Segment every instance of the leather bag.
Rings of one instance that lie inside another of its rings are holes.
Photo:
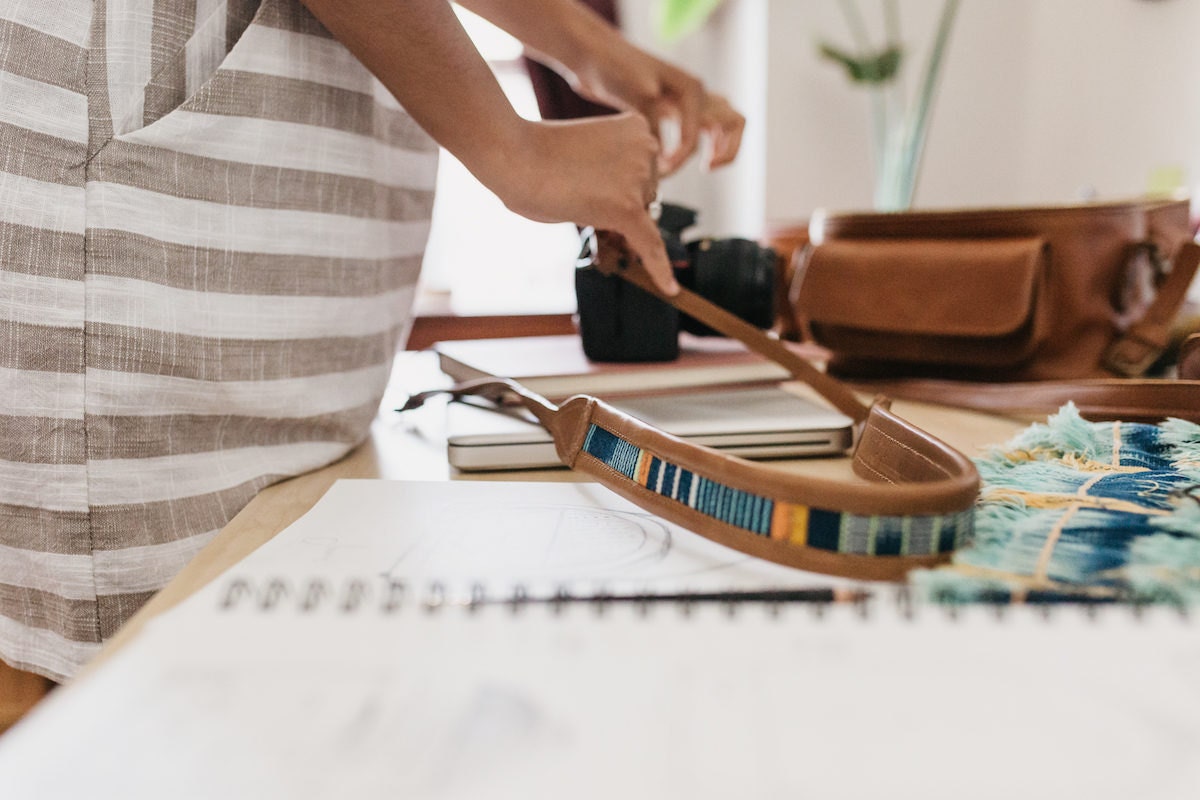
[[[929,378],[991,382],[1016,382],[1137,377],[1146,373],[1168,346],[1172,327],[1200,259],[1200,249],[1192,241],[1187,200],[1151,200],[1053,207],[817,215],[810,225],[810,245],[798,253],[790,295],[798,328],[810,339],[830,351],[829,373],[855,378]]]

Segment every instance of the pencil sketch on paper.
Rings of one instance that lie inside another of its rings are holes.
[[[558,590],[592,592],[618,588],[630,589],[652,586],[664,590],[736,585],[784,585],[811,580],[802,573],[763,562],[690,533],[645,512],[603,506],[549,503],[515,504],[482,516],[479,509],[463,508],[453,515],[465,520],[489,519],[489,525],[440,526],[437,530],[424,530],[380,575],[387,580],[405,582],[433,581],[451,589],[472,585],[509,593],[519,586],[542,592]]]
[[[653,572],[672,556],[672,530],[663,522],[649,514],[587,506],[540,504],[505,507],[485,517],[467,511],[466,516],[473,519],[489,518],[488,526],[455,526],[425,532],[383,572],[386,577],[400,579],[416,574],[431,574],[450,579],[498,577],[498,573],[525,580],[551,579],[558,582]]]
[[[599,487],[586,484],[495,482],[396,482],[348,481],[337,484],[310,512],[239,565],[240,576],[257,583],[283,576],[300,583],[315,577],[339,583],[346,577],[380,579],[385,587],[400,583],[419,593],[440,584],[449,599],[486,590],[488,597],[509,596],[524,588],[544,595],[564,591],[579,594],[602,594],[607,591],[672,591],[805,586],[829,580],[747,556],[663,520]]]

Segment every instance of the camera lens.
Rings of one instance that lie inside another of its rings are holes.
[[[774,322],[774,297],[776,274],[776,255],[773,251],[749,240],[736,238],[720,239],[705,238],[688,244],[690,267],[676,270],[677,280],[684,286],[759,328],[769,328]],[[681,329],[697,335],[715,335],[716,331],[684,314],[681,318]]]

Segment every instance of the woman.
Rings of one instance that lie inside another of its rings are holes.
[[[513,210],[538,220],[575,222],[618,232],[668,294],[676,290],[656,228],[647,211],[659,178],[693,154],[702,131],[711,135],[714,166],[734,158],[743,118],[693,78],[637,49],[575,0],[471,0],[463,4],[510,31],[570,78],[580,92],[625,113],[574,123],[530,123],[515,114],[444,0],[239,0],[210,4],[187,0],[24,0],[0,3],[0,236],[0,422],[0,656],[11,665],[61,680],[81,666],[115,630],[265,485],[334,461],[365,438],[387,381],[392,355],[406,331],[431,209],[437,142],[449,149]],[[672,153],[661,153],[655,128],[667,115],[679,119],[682,143]]]

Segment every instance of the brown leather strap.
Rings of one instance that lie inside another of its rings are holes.
[[[1068,381],[1042,381],[1011,383],[989,383],[926,379],[899,379],[879,381],[856,381],[854,385],[864,392],[879,392],[894,397],[979,410],[993,413],[1037,417],[1056,411],[1069,402],[1074,404],[1085,418],[1096,420],[1119,420],[1131,422],[1157,422],[1171,416],[1200,423],[1200,380],[1128,379],[1103,379]]]
[[[851,465],[859,480],[841,481],[799,475],[765,464],[748,461],[678,439],[588,396],[574,396],[558,407],[510,380],[484,379],[454,386],[450,394],[516,397],[552,435],[561,461],[645,509],[716,542],[754,556],[811,571],[863,580],[900,580],[911,570],[942,564],[970,534],[980,478],[967,457],[889,412],[886,401],[874,403],[863,422]],[[436,391],[413,396],[401,410],[417,407]]]
[[[911,570],[942,563],[970,534],[980,479],[971,459],[891,412],[885,398],[868,407],[850,389],[798,357],[779,342],[686,289],[665,301],[786,367],[857,423],[852,465],[856,479],[841,481],[808,476],[730,456],[680,439],[645,424],[591,396],[576,396],[557,406],[512,381],[487,379],[453,387],[455,395],[515,396],[553,436],[561,462],[588,475],[639,506],[717,542],[755,556],[812,571],[867,580],[897,580]],[[620,274],[638,286],[661,297],[640,264],[619,268]],[[433,392],[413,396],[401,410],[418,406]]]
[[[1118,375],[1133,377],[1143,374],[1167,347],[1176,313],[1182,304],[1200,263],[1200,246],[1193,242],[1185,242],[1164,266],[1167,271],[1159,284],[1154,298],[1140,319],[1129,327],[1111,346],[1104,357],[1104,366]]]
[[[1200,334],[1192,334],[1183,342],[1180,351],[1178,370],[1180,378],[1186,380],[1200,381]]]
[[[615,270],[620,275],[631,283],[669,303],[681,311],[701,321],[722,334],[739,340],[750,349],[788,369],[793,377],[810,385],[837,409],[857,422],[864,420],[869,410],[848,386],[826,374],[796,354],[781,342],[726,310],[688,290],[683,290],[673,298],[662,295],[641,267],[635,266]]]

